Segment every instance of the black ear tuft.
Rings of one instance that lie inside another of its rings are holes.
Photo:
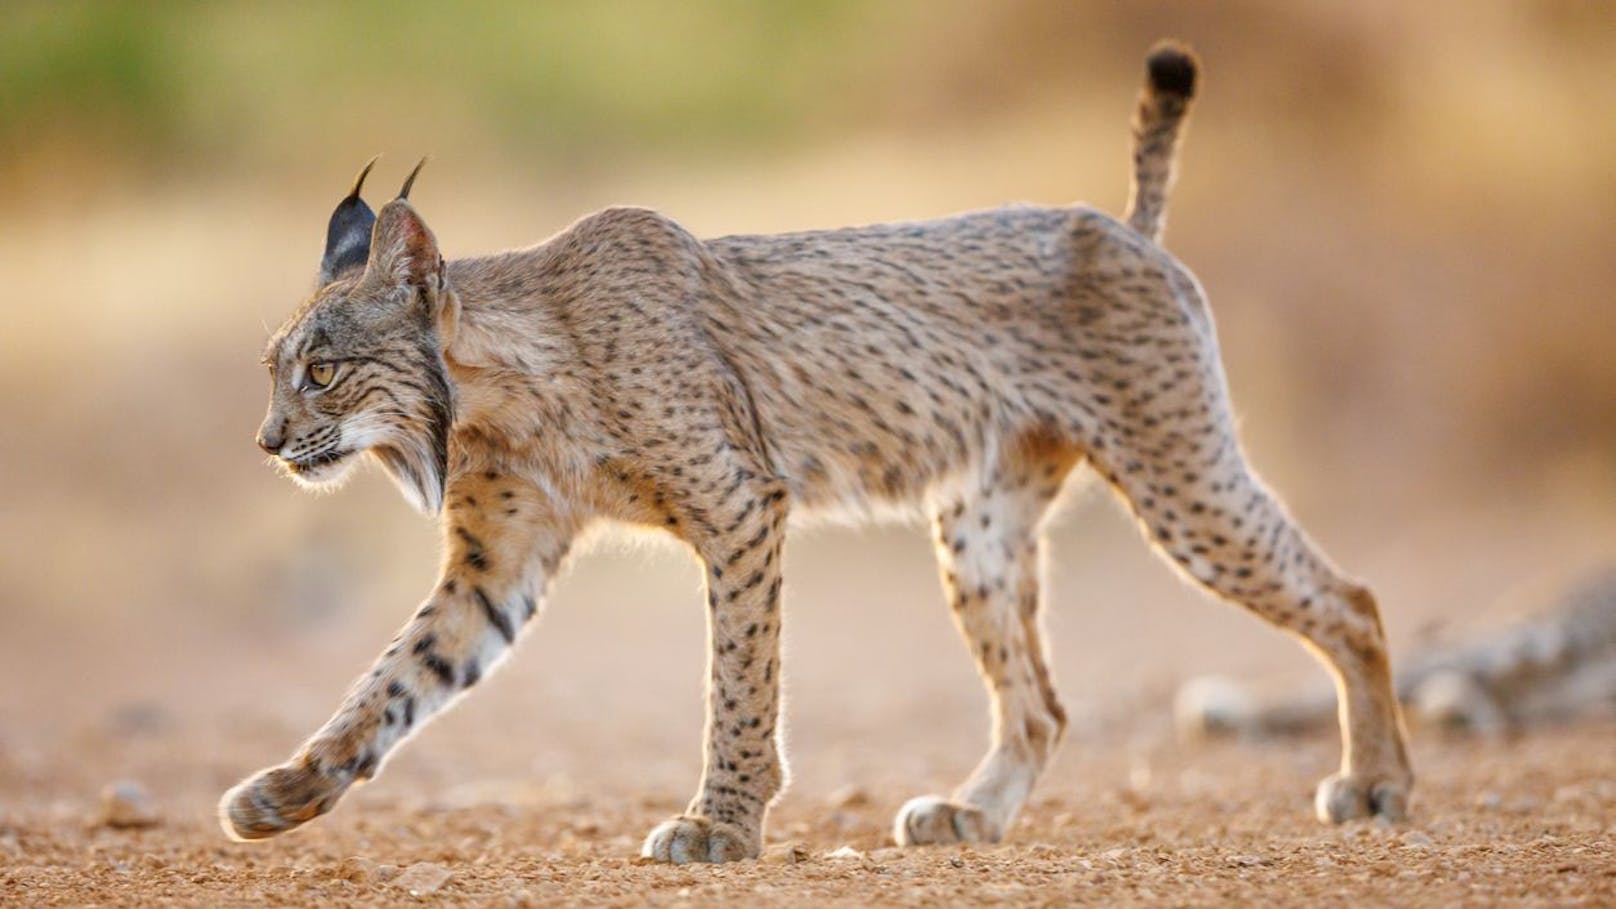
[[[321,285],[329,283],[351,268],[363,267],[368,259],[372,230],[377,216],[359,195],[364,182],[379,155],[368,161],[359,173],[349,194],[339,202],[330,218],[325,249],[320,268],[319,281]]]
[[[400,191],[397,198],[407,200],[415,179],[428,160],[430,156],[424,156],[409,174]]]

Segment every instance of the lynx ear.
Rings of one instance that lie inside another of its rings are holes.
[[[441,288],[443,263],[433,234],[406,198],[426,159],[422,158],[407,178],[398,197],[383,206],[374,226],[369,243],[370,254],[366,266],[366,275],[373,279],[407,285],[426,291],[429,299]]]
[[[338,203],[329,221],[325,250],[321,261],[318,279],[320,285],[326,285],[351,269],[365,265],[369,256],[373,226],[377,217],[360,196],[363,184],[379,155],[367,162],[359,173],[349,194]]]
[[[366,265],[365,280],[409,288],[426,303],[428,312],[437,322],[444,339],[451,338],[458,315],[458,303],[446,287],[445,265],[433,234],[406,198],[418,173],[426,161],[424,157],[407,178],[399,195],[381,209],[372,233],[369,259]]]

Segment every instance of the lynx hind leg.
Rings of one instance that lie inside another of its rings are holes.
[[[1319,784],[1315,809],[1322,820],[1333,822],[1374,814],[1396,821],[1404,816],[1412,779],[1382,626],[1375,601],[1369,590],[1341,574],[1311,542],[1246,464],[1225,418],[1218,427],[1216,415],[1199,438],[1192,431],[1149,435],[1160,443],[1149,452],[1102,459],[1107,477],[1131,505],[1155,548],[1200,585],[1301,639],[1329,670],[1336,686],[1343,755],[1340,771]]]
[[[1065,728],[1066,716],[1056,694],[1048,665],[1040,612],[1040,523],[1078,457],[1076,449],[1041,439],[1026,444],[957,493],[940,499],[933,506],[933,523],[944,586],[956,622],[989,691],[992,710],[991,748],[965,783],[951,797],[924,795],[906,802],[895,819],[894,836],[899,845],[999,841],[1011,825],[1053,753]]]

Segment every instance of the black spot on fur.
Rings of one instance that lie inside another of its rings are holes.
[[[515,631],[509,618],[502,609],[492,602],[480,586],[474,589],[474,595],[488,621],[499,633],[507,645],[514,643]]]
[[[466,545],[465,558],[466,563],[478,571],[487,571],[489,564],[482,541],[464,528],[457,526],[454,531]]]
[[[453,687],[455,677],[453,669],[449,663],[436,653],[427,652],[421,656],[421,661],[424,666],[435,675],[444,686]]]

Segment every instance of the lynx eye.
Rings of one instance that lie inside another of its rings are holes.
[[[314,388],[323,389],[329,386],[336,376],[336,365],[329,362],[318,362],[308,365],[305,375],[308,385]]]

